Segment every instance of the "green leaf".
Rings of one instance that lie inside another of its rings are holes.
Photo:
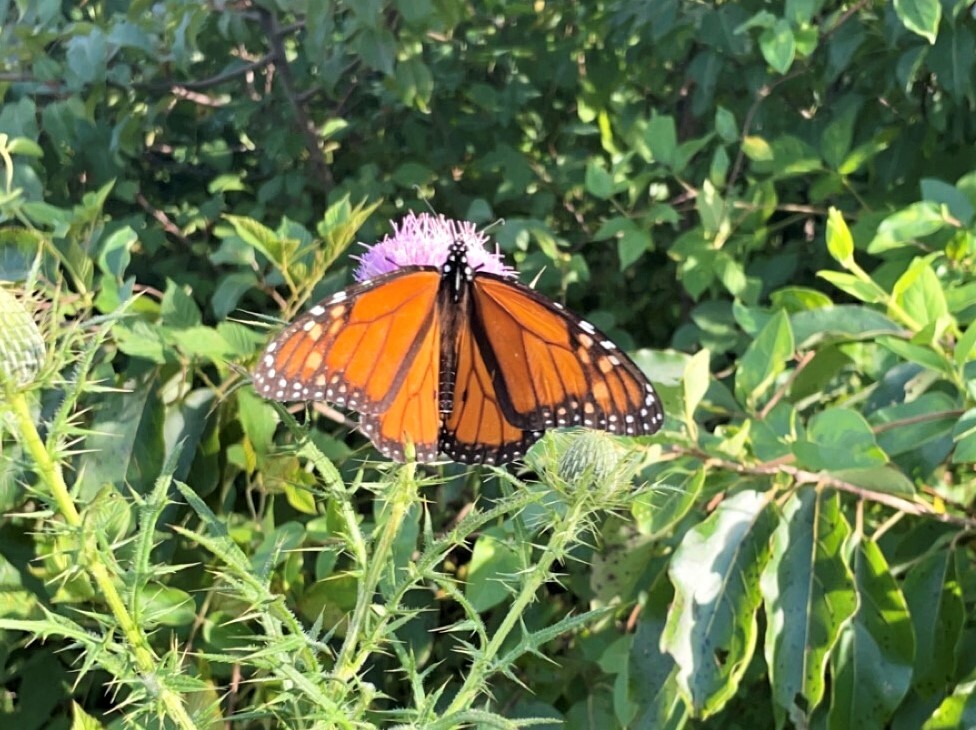
[[[940,281],[926,259],[916,257],[895,284],[892,291],[894,301],[898,304],[922,327],[934,322],[948,314],[948,306]]]
[[[827,718],[827,730],[846,730],[853,727],[862,730],[883,730],[910,687],[915,649],[914,632],[907,604],[883,554],[875,542],[862,538],[855,547],[853,571],[859,602],[859,607],[853,621],[844,627],[831,658],[831,704]]]
[[[817,276],[821,277],[846,293],[866,303],[877,303],[885,300],[886,294],[879,286],[872,281],[866,281],[851,274],[826,270],[817,271]]]
[[[247,244],[261,253],[279,270],[284,269],[288,263],[285,257],[285,244],[273,231],[257,221],[246,217],[231,215],[225,215],[226,219],[231,223],[238,236]]]
[[[970,409],[962,415],[953,430],[953,438],[955,442],[955,447],[952,458],[953,463],[971,463],[976,462],[976,409]]]
[[[101,245],[101,249],[98,258],[98,265],[101,271],[121,281],[124,274],[131,260],[131,250],[139,240],[134,230],[128,226],[124,226],[107,237]]]
[[[275,431],[280,420],[277,412],[271,404],[257,396],[252,389],[242,389],[237,392],[239,415],[243,429],[255,451],[259,455],[267,454],[270,449]]]
[[[769,539],[775,527],[775,520],[762,493],[745,490],[726,498],[708,518],[685,534],[671,561],[669,573],[675,592],[660,645],[673,656],[679,667],[677,681],[695,716],[705,717],[718,711],[734,696],[755,649],[757,634],[756,614],[761,600],[757,579],[769,558]]]
[[[914,627],[916,642],[913,685],[917,692],[924,697],[943,692],[955,674],[956,654],[966,616],[966,611],[961,594],[961,588],[953,574],[951,551],[943,549],[930,553],[915,563],[906,574],[903,589]]]
[[[935,43],[941,15],[941,3],[937,0],[894,0],[895,11],[902,24],[909,30],[923,37],[931,44]]]
[[[878,446],[870,426],[861,414],[854,410],[839,408],[827,408],[813,416],[808,426],[805,439],[795,442],[793,450],[799,466],[812,471],[868,468],[883,465],[888,461],[886,455]]]
[[[774,156],[772,148],[764,138],[752,135],[746,135],[742,141],[742,151],[749,159],[755,162],[773,162]]]
[[[645,252],[652,249],[653,245],[650,233],[644,229],[634,229],[624,232],[618,240],[617,245],[620,262],[620,270],[624,271],[639,260]]]
[[[833,491],[801,487],[784,507],[784,517],[773,537],[771,558],[760,579],[767,615],[765,654],[776,705],[792,717],[809,716],[824,698],[826,662],[842,630],[857,610],[858,600],[853,577],[843,554],[844,543],[851,530],[840,508],[839,496]]]
[[[710,381],[710,358],[711,354],[708,349],[702,349],[693,355],[686,364],[682,379],[684,394],[684,415],[686,424],[692,424],[694,420],[694,413],[704,397],[708,389]]]
[[[167,280],[167,284],[160,307],[161,324],[175,328],[188,328],[201,325],[202,317],[198,306],[191,296],[179,285],[172,280]]]
[[[974,346],[976,346],[976,321],[973,321],[956,343],[953,353],[954,360],[957,366],[961,367],[971,360],[974,353]]]
[[[587,162],[584,185],[587,192],[596,197],[602,199],[608,199],[614,195],[614,185],[612,175],[607,171],[595,160]]]
[[[934,391],[923,394],[908,402],[895,404],[878,410],[871,414],[870,421],[877,432],[877,443],[890,457],[909,452],[920,448],[930,441],[940,439],[952,432],[958,417],[958,402],[943,392]]]
[[[793,356],[794,346],[793,337],[788,316],[784,311],[780,310],[773,315],[744,353],[738,364],[735,380],[735,390],[737,398],[749,407],[754,408],[773,384],[777,376],[785,369],[787,361]]]
[[[828,212],[827,230],[826,237],[828,250],[833,258],[846,268],[853,260],[853,238],[847,225],[841,213],[835,208],[831,207]]]
[[[141,380],[132,380],[124,383],[125,392],[110,392],[102,395],[85,441],[85,449],[93,453],[93,458],[88,459],[80,477],[79,496],[86,501],[94,497],[104,485],[109,484],[121,489],[131,489],[140,494],[147,492],[158,475],[164,459],[163,422],[163,407],[150,374]]]
[[[792,64],[796,53],[796,42],[790,23],[784,19],[779,19],[773,26],[764,30],[760,35],[759,43],[763,56],[772,68],[780,74],[785,74]]]
[[[154,582],[143,587],[139,592],[136,599],[138,603],[138,617],[145,626],[158,625],[174,627],[191,625],[196,617],[196,604],[192,597],[186,592],[177,588],[164,585]]]
[[[879,254],[907,246],[915,246],[919,239],[939,231],[947,225],[941,205],[928,201],[921,201],[908,206],[887,217],[879,226],[875,235],[867,247],[868,254]]]
[[[641,534],[652,538],[661,536],[684,517],[695,503],[702,490],[705,480],[705,468],[690,472],[678,467],[667,471],[653,486],[637,495],[631,503],[631,513]]]
[[[663,649],[661,640],[664,632],[672,594],[666,575],[663,571],[648,587],[648,598],[643,608],[631,648],[629,660],[629,675],[630,695],[639,707],[639,713],[630,727],[637,728],[653,728],[661,730],[679,730],[685,726],[688,710],[679,693],[676,678],[678,668],[670,655]]]
[[[511,592],[517,581],[516,575],[521,568],[518,551],[510,545],[510,537],[502,528],[489,528],[479,536],[474,546],[464,594],[476,611],[483,612],[501,603],[511,596]]]
[[[727,143],[731,143],[737,140],[739,136],[739,128],[734,115],[731,111],[719,105],[716,110],[714,126],[720,138]]]
[[[669,115],[659,115],[654,113],[648,123],[645,135],[646,142],[652,153],[654,160],[670,167],[674,168],[677,158],[677,133],[674,118]]]
[[[950,377],[952,376],[951,369],[949,365],[940,354],[925,346],[917,345],[900,338],[891,336],[881,336],[876,339],[879,344],[907,361],[914,362],[927,368]]]
[[[839,305],[819,308],[801,312],[791,315],[790,321],[796,340],[798,350],[808,349],[823,342],[861,340],[875,339],[878,335],[899,333],[904,330],[896,322],[874,309],[858,305]]]

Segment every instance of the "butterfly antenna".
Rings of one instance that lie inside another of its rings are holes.
[[[418,197],[426,206],[429,209],[430,213],[436,216],[437,212],[434,208],[429,201],[429,197],[423,192],[420,185],[414,185],[412,186],[416,193]]]
[[[486,234],[490,232],[494,228],[505,225],[506,222],[504,218],[497,218],[497,219],[482,229],[482,232]]]

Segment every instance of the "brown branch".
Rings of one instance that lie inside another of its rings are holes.
[[[787,463],[770,463],[751,465],[742,464],[709,455],[699,449],[676,447],[674,451],[701,459],[707,465],[749,476],[776,476],[783,473],[788,476],[797,484],[821,484],[836,490],[851,494],[861,499],[885,505],[906,514],[934,519],[941,522],[957,525],[968,530],[976,530],[976,519],[948,514],[935,510],[930,504],[910,500],[887,493],[864,488],[822,472],[813,472],[793,466]]]
[[[782,385],[777,390],[767,403],[758,414],[759,420],[765,420],[769,413],[784,396],[789,390],[802,370],[810,363],[815,356],[815,351],[808,351],[801,356],[796,366]]]
[[[142,192],[136,194],[136,202],[153,217],[161,226],[165,231],[177,239],[186,246],[190,246],[190,241],[167,215],[163,211],[156,208],[146,199]]]
[[[963,415],[966,411],[962,409],[956,409],[952,410],[932,412],[918,415],[880,424],[871,428],[875,434],[882,433],[897,428],[935,420],[953,418],[957,419]]]
[[[305,140],[305,145],[310,157],[310,161],[314,174],[319,180],[322,190],[327,193],[334,185],[334,179],[322,151],[317,131],[304,106],[299,99],[300,94],[297,90],[281,37],[281,33],[275,17],[266,11],[260,10],[260,21],[271,49],[270,54],[279,73],[285,95],[292,106],[296,122]]]

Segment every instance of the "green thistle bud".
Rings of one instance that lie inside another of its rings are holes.
[[[39,370],[45,356],[45,346],[42,336],[29,312],[17,298],[4,289],[0,287],[0,384],[15,387],[21,387],[33,381]]]

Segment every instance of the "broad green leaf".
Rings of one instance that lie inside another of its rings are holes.
[[[828,250],[833,258],[846,268],[853,260],[853,238],[847,225],[841,213],[835,208],[831,207],[828,212],[828,216],[826,238]]]
[[[955,673],[957,651],[966,615],[960,586],[953,573],[951,551],[943,549],[927,555],[913,565],[906,575],[903,591],[910,611],[916,639],[913,686],[922,697],[943,692]]]
[[[200,310],[193,298],[182,287],[171,280],[167,280],[167,286],[160,305],[161,324],[168,327],[179,328],[187,328],[199,326],[203,322]]]
[[[851,727],[860,730],[883,730],[910,687],[915,648],[914,633],[907,604],[881,550],[875,542],[863,538],[855,547],[853,571],[860,604],[852,622],[844,627],[831,658],[831,704],[827,720],[828,730],[846,730]]]
[[[944,204],[948,209],[951,215],[965,225],[971,222],[976,211],[976,206],[958,186],[952,185],[936,178],[924,178],[919,182],[923,199],[939,204]]]
[[[679,693],[676,679],[678,668],[673,659],[662,647],[662,636],[664,632],[670,603],[673,594],[667,580],[666,573],[662,571],[659,576],[648,588],[648,597],[641,613],[641,618],[634,636],[629,659],[629,673],[630,695],[641,710],[630,727],[637,728],[653,728],[661,730],[679,730],[685,726],[688,710]]]
[[[121,281],[124,274],[131,260],[131,251],[134,245],[138,242],[138,238],[134,230],[128,226],[124,226],[115,231],[102,242],[98,258],[98,266],[103,273],[110,275]]]
[[[895,456],[919,448],[930,441],[941,438],[952,432],[958,418],[958,402],[943,392],[933,391],[923,394],[911,401],[892,405],[878,410],[871,414],[870,421],[877,434],[877,444],[890,456]]]
[[[935,44],[941,15],[941,3],[937,0],[894,0],[895,11],[902,24],[909,30],[923,37],[931,44]]]
[[[953,435],[955,446],[952,458],[953,463],[969,463],[976,462],[976,409],[970,409],[963,414],[954,428]]]
[[[869,468],[885,464],[887,460],[885,453],[879,448],[869,424],[859,412],[842,408],[828,408],[812,416],[806,432],[806,438],[795,443],[793,449],[799,466],[813,471]]]
[[[794,348],[793,335],[787,314],[781,310],[776,312],[759,333],[739,360],[735,380],[735,389],[737,398],[749,407],[754,409],[773,384],[777,376],[785,369],[787,362],[793,355]]]
[[[868,490],[896,494],[912,498],[916,493],[914,484],[899,468],[889,465],[872,467],[847,469],[830,469],[826,473],[839,480]]]
[[[669,167],[674,167],[677,160],[677,135],[674,118],[668,115],[653,114],[647,126],[645,137],[646,142],[652,153],[654,160],[659,162]]]
[[[659,551],[654,536],[645,533],[635,521],[612,515],[604,521],[600,529],[601,539],[600,549],[593,554],[589,574],[589,586],[594,596],[593,605],[605,606],[636,599],[646,583],[648,571]],[[663,521],[654,524],[659,527]],[[681,509],[676,503],[675,509]]]
[[[684,390],[684,415],[686,424],[690,427],[694,420],[694,413],[704,397],[710,382],[710,353],[708,349],[702,349],[693,355],[687,362],[682,379]]]
[[[739,128],[734,115],[731,111],[719,105],[716,110],[714,127],[721,140],[727,143],[731,143],[735,141],[739,138]]]
[[[797,349],[801,350],[810,348],[824,340],[830,341],[837,340],[843,341],[872,339],[881,334],[895,334],[904,330],[896,322],[874,309],[858,305],[840,305],[823,307],[795,313],[790,316],[790,321],[797,345]]]
[[[154,624],[165,626],[186,626],[192,623],[196,617],[196,604],[192,597],[185,591],[158,583],[152,582],[142,588],[135,599],[137,607],[136,616],[145,629]]]
[[[234,215],[226,215],[225,217],[233,226],[237,235],[249,245],[261,253],[278,269],[284,269],[288,264],[285,253],[286,249],[285,242],[280,239],[275,232],[253,219]]]
[[[891,336],[881,336],[876,339],[879,344],[905,360],[916,363],[944,375],[951,377],[951,368],[941,355],[927,346],[917,345],[900,338]]]
[[[922,725],[922,730],[967,730],[976,726],[976,680],[970,680],[956,686],[952,694],[943,700],[927,722]]]
[[[702,190],[695,200],[695,205],[700,217],[705,236],[710,239],[717,238],[724,240],[724,232],[728,227],[728,215],[724,201],[719,191],[706,179],[702,186]]]
[[[483,612],[501,603],[509,597],[517,579],[516,575],[521,568],[521,564],[518,552],[509,542],[511,538],[502,528],[490,528],[482,533],[475,543],[465,587],[465,595],[476,611]]]
[[[104,730],[105,726],[95,718],[84,711],[76,702],[72,701],[72,722],[70,730]]]
[[[694,716],[706,717],[720,710],[735,694],[755,648],[757,635],[757,610],[761,601],[758,579],[769,557],[769,539],[775,527],[775,519],[763,494],[746,489],[725,499],[708,518],[687,532],[672,558],[669,573],[675,592],[660,645],[673,656],[678,666],[677,682]]]
[[[591,160],[587,164],[584,183],[585,188],[588,193],[600,199],[608,199],[614,195],[614,184],[612,175],[595,161]]]
[[[162,432],[164,409],[151,374],[137,380],[133,379],[122,384],[123,392],[103,393],[96,409],[84,447],[94,455],[86,461],[80,476],[79,496],[86,501],[92,498],[106,483],[120,489],[132,489],[138,493],[146,493],[157,477],[164,460],[165,447]]]
[[[844,542],[852,531],[840,508],[840,498],[835,492],[807,487],[799,489],[784,507],[784,517],[773,537],[771,558],[760,580],[767,616],[765,655],[770,674],[774,700],[780,711],[792,717],[809,716],[823,699],[827,661],[841,631],[857,610],[858,600],[853,576],[843,554]]]
[[[618,256],[620,260],[620,270],[624,271],[641,258],[643,254],[653,247],[651,236],[647,230],[635,229],[623,233],[617,241]]]
[[[867,251],[872,254],[879,254],[902,247],[916,244],[920,238],[927,236],[940,230],[946,225],[941,206],[929,201],[922,201],[910,205],[898,211],[885,219],[878,228],[877,233],[868,246]]]
[[[641,534],[653,538],[660,536],[684,517],[695,503],[700,494],[705,481],[706,473],[704,468],[689,472],[676,466],[667,471],[655,484],[635,497],[631,504],[631,513]]]
[[[759,42],[763,56],[772,68],[781,74],[785,74],[792,64],[796,53],[796,41],[790,23],[784,19],[778,19],[774,26],[764,30],[760,35]]]
[[[846,293],[866,303],[877,303],[885,300],[886,294],[877,284],[872,281],[862,279],[854,275],[844,272],[839,272],[828,270],[817,271],[817,276],[821,277]]]
[[[894,285],[892,292],[894,301],[902,307],[914,321],[922,327],[934,322],[948,314],[948,307],[941,283],[927,260],[916,257]],[[893,314],[889,308],[889,315]]]
[[[961,367],[970,360],[971,360],[974,354],[974,346],[976,346],[976,321],[969,324],[969,326],[957,342],[953,354],[956,365]]]
[[[751,160],[759,162],[771,162],[774,158],[774,154],[772,148],[764,138],[752,135],[748,135],[743,138],[742,145],[743,153]]]

